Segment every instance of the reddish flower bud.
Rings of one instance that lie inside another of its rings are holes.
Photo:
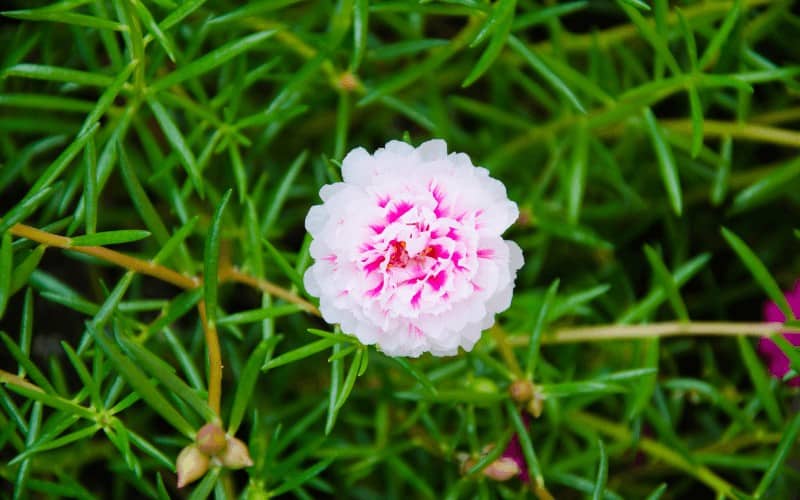
[[[532,382],[525,380],[515,380],[509,387],[509,393],[512,400],[520,404],[524,404],[528,402],[533,398],[534,392],[534,388]]]
[[[219,425],[213,423],[209,423],[201,427],[197,434],[195,441],[198,449],[203,453],[209,456],[214,456],[224,451],[227,445],[226,434]]]

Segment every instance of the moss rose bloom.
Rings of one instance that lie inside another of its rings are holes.
[[[765,337],[759,340],[759,351],[767,362],[769,370],[774,377],[781,378],[785,377],[790,370],[790,361],[779,347],[770,339]],[[763,311],[764,320],[768,322],[785,323],[786,317],[774,302],[770,301],[765,304]],[[796,317],[800,317],[800,280],[795,285],[794,290],[789,291],[784,294],[791,309]],[[800,332],[795,332],[782,334],[793,346],[800,346]],[[787,383],[791,386],[800,386],[800,377],[792,377]]]
[[[427,351],[435,355],[455,355],[460,347],[470,351],[484,330],[494,323],[494,315],[510,306],[516,271],[524,264],[520,248],[514,243],[502,239],[501,234],[518,218],[518,206],[508,199],[504,185],[491,177],[486,169],[474,166],[466,153],[447,153],[446,142],[432,139],[416,148],[403,142],[391,141],[371,155],[361,147],[351,151],[342,162],[343,182],[324,186],[319,193],[324,204],[311,207],[304,225],[313,238],[310,251],[315,263],[304,273],[306,291],[320,299],[320,311],[327,322],[340,324],[343,331],[356,336],[363,344],[375,344],[387,355],[416,357]]]

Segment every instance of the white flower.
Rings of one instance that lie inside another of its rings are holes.
[[[304,224],[313,238],[310,250],[315,262],[304,274],[306,291],[320,299],[320,311],[328,323],[339,323],[344,332],[355,335],[363,344],[376,344],[386,355],[415,357],[428,351],[435,355],[455,355],[460,347],[470,351],[484,330],[493,324],[495,314],[509,307],[517,271],[523,264],[522,252],[514,242],[503,240],[501,234],[518,218],[518,206],[508,199],[504,184],[490,177],[486,169],[473,166],[469,157],[462,153],[448,153],[444,140],[431,140],[415,148],[403,142],[391,141],[371,155],[361,147],[353,150],[344,159],[342,166],[343,182],[324,186],[319,192],[324,204],[311,207]]]

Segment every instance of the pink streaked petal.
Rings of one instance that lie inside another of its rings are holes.
[[[434,290],[438,292],[444,285],[447,279],[447,275],[444,270],[428,278],[427,282]]]
[[[386,222],[389,224],[394,223],[398,219],[404,215],[414,207],[410,202],[402,201],[395,204],[389,211],[386,215]]]

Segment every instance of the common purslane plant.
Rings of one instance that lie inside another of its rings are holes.
[[[800,18],[793,2],[760,0],[620,1],[450,0],[443,1],[10,0],[0,16],[0,498],[262,498],[449,499],[792,498],[798,490],[798,322],[800,135]]]

